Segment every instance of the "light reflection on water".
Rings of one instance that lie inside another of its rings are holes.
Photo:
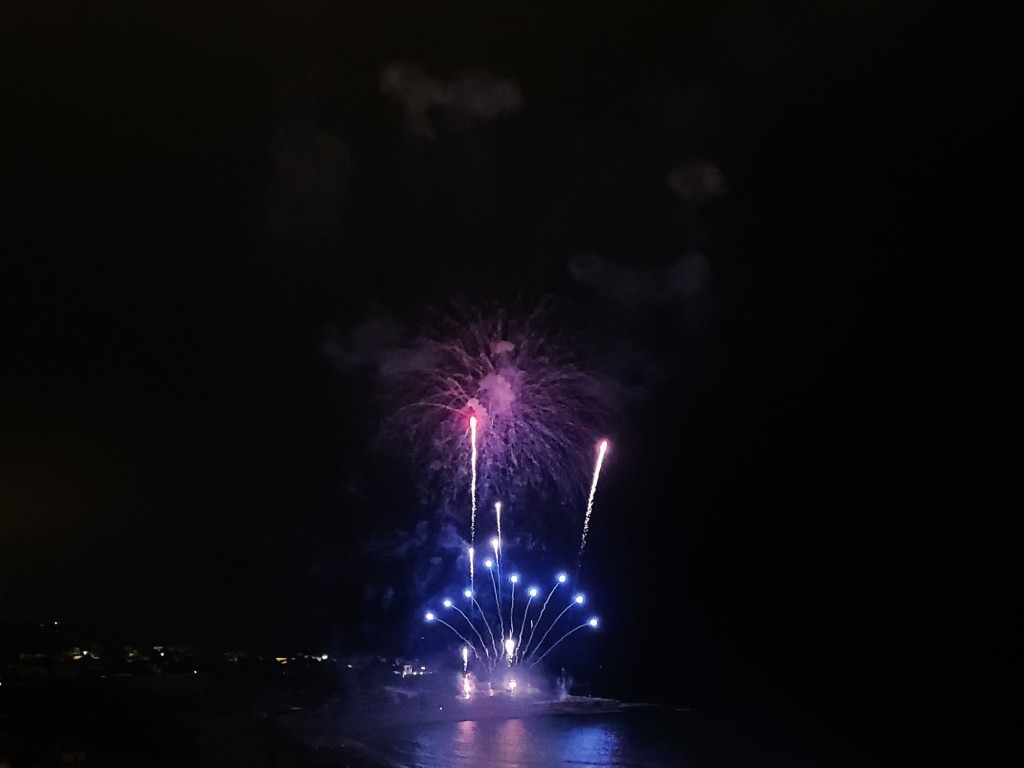
[[[619,734],[604,727],[592,725],[574,728],[569,732],[563,753],[563,759],[568,763],[601,766],[622,765],[619,745],[621,740]]]
[[[627,714],[571,716],[543,716],[524,718],[470,720],[428,723],[402,728],[398,739],[393,733],[366,734],[365,741],[385,756],[405,766],[421,768],[641,768],[660,768],[685,766],[683,740],[680,730],[670,721],[648,715]]]
[[[510,719],[501,724],[496,731],[496,748],[499,765],[517,766],[522,764],[526,756],[527,740],[526,729],[521,719]]]
[[[465,759],[466,756],[472,755],[475,747],[475,738],[477,725],[475,721],[467,720],[458,722],[456,727],[455,748],[452,755],[460,759]]]

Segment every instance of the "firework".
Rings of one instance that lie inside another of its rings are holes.
[[[547,606],[559,585],[566,583],[568,577],[563,573],[559,573],[556,580],[543,604],[539,615],[536,622],[531,626],[531,633],[523,652],[525,657],[525,655],[532,643],[535,631],[542,621]]]
[[[568,626],[562,620],[570,611],[582,609],[586,598],[581,594],[574,594],[553,619],[545,620],[548,604],[560,587],[564,589],[568,579],[563,572],[557,575],[539,611],[531,609],[540,591],[536,585],[527,590],[528,598],[524,607],[517,612],[515,597],[515,586],[523,580],[520,574],[513,574],[508,577],[510,588],[507,601],[502,595],[496,575],[496,561],[487,558],[484,564],[491,576],[494,602],[482,607],[472,589],[466,589],[462,595],[475,610],[468,613],[460,608],[453,600],[445,598],[442,603],[445,609],[453,611],[459,615],[458,627],[444,620],[431,610],[424,615],[427,622],[435,622],[447,628],[461,641],[460,652],[463,664],[463,674],[468,676],[471,663],[487,677],[502,669],[514,675],[517,670],[528,670],[534,667],[571,635],[585,627],[596,628],[599,622],[594,616]],[[557,630],[563,633],[553,642],[547,644],[547,639]],[[523,638],[527,625],[531,630],[525,644]],[[540,639],[534,644],[534,637],[539,631]]]
[[[475,522],[477,503],[476,494],[477,472],[477,418],[474,414],[469,420],[471,435],[471,546],[475,541]]]
[[[473,558],[475,539],[475,523],[477,500],[476,502],[477,460],[476,433],[477,425],[477,419],[475,415],[470,417],[469,421],[471,433],[471,533],[469,555],[470,582],[472,587],[474,580],[474,563]]]
[[[501,538],[501,502],[495,502],[496,524],[497,530],[497,540],[496,555],[498,550],[500,550]]]
[[[549,509],[529,502],[555,494],[565,508],[584,498],[588,471],[583,448],[609,425],[616,388],[606,379],[582,366],[569,352],[562,336],[550,332],[544,308],[522,317],[463,308],[443,318],[417,341],[415,361],[395,372],[393,394],[403,401],[391,416],[389,435],[406,438],[402,445],[416,466],[426,469],[423,489],[447,510],[466,509],[465,487],[469,487],[469,587],[463,591],[467,610],[446,598],[443,607],[459,615],[450,622],[429,611],[424,618],[447,628],[459,639],[465,697],[469,698],[470,680],[488,680],[497,671],[507,672],[506,685],[511,694],[517,676],[536,666],[576,631],[599,626],[596,618],[574,621],[585,601],[583,594],[573,594],[563,605],[561,597],[569,588],[566,574],[557,574],[544,600],[538,599],[541,590],[518,573],[502,574],[505,545],[502,528],[502,501],[494,501],[497,535],[489,541],[494,556],[482,560],[493,588],[478,597],[475,584],[477,499],[514,498],[517,511]],[[598,479],[610,443],[601,439],[589,489],[578,560],[586,544]],[[517,599],[517,588],[526,587],[526,599]]]
[[[586,509],[579,553],[579,557],[581,557],[586,544],[586,540],[593,508],[593,502],[603,462],[609,445],[608,440],[605,439],[600,441],[597,459],[595,465],[589,494]]]
[[[419,469],[425,495],[444,502],[451,508],[461,507],[465,487],[470,487],[470,543],[474,543],[476,499],[513,496],[523,502],[527,493],[542,498],[553,495],[566,506],[584,494],[588,469],[580,449],[609,427],[618,390],[609,379],[588,368],[571,353],[567,340],[555,330],[547,306],[521,315],[498,310],[488,312],[464,307],[441,317],[415,342],[409,362],[388,378],[385,396],[394,399],[395,406],[385,425],[384,438],[400,441],[401,452]]]

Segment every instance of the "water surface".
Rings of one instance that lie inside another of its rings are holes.
[[[688,743],[686,713],[647,709],[606,714],[568,715],[548,715],[425,723],[401,727],[400,731],[372,730],[359,735],[360,740],[389,759],[411,768],[562,768],[663,768],[692,765],[687,759]]]

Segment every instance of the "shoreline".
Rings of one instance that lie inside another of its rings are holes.
[[[535,696],[515,698],[507,696],[479,697],[468,700],[461,697],[435,697],[416,698],[410,701],[369,706],[333,700],[314,708],[293,710],[279,714],[280,718],[299,721],[308,719],[341,721],[358,728],[371,728],[375,726],[499,718],[583,714],[607,714],[645,708],[659,708],[658,703],[630,702],[605,697],[569,696],[554,699]]]

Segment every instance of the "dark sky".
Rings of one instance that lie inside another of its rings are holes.
[[[987,707],[1018,670],[1008,651],[1021,643],[1010,411],[1016,348],[1008,305],[1020,256],[1021,146],[1012,114],[1020,89],[1009,24],[996,12],[924,10],[909,2],[450,3],[378,2],[6,3],[2,12],[3,88],[0,447],[0,616],[48,618],[225,644],[360,647],[409,641],[407,618],[374,605],[372,581],[399,582],[414,563],[367,562],[366,542],[407,534],[432,512],[414,501],[402,462],[372,449],[381,411],[372,372],[338,365],[338,353],[370,316],[413,328],[431,307],[451,296],[504,304],[554,295],[628,392],[586,554],[607,629],[590,649],[622,678],[666,674],[686,691],[757,691],[768,700],[827,701],[836,715],[882,697],[893,710],[945,696]]]

